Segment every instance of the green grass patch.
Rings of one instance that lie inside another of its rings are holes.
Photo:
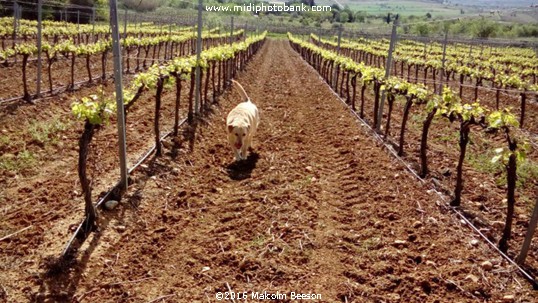
[[[439,137],[438,136],[438,140],[444,141],[447,142],[459,142],[459,131],[454,131],[443,135]]]
[[[378,249],[381,243],[381,238],[377,237],[371,237],[373,238],[369,238],[364,241],[361,242],[361,244],[360,249],[362,253],[366,253]]]
[[[9,137],[5,135],[1,135],[0,138],[0,144],[3,145],[9,145],[10,141],[11,141]]]
[[[494,163],[491,161],[495,155],[494,149],[490,149],[485,152],[475,153],[467,153],[465,163],[471,166],[475,170],[482,173],[497,174],[501,172],[506,170],[503,164],[499,161]],[[506,177],[504,175],[504,180]],[[504,181],[506,185],[506,180]]]
[[[41,121],[35,120],[30,123],[29,128],[29,133],[33,141],[43,145],[49,144],[57,144],[60,140],[60,133],[66,130],[70,127],[70,122],[66,122],[62,121],[59,117],[55,117],[50,120],[46,121]]]
[[[313,176],[309,175],[308,175],[301,179],[295,179],[292,183],[293,188],[296,189],[302,189],[311,185]]]
[[[265,245],[265,241],[266,241],[265,237],[263,235],[259,235],[250,241],[249,246],[252,247],[261,247]]]
[[[494,149],[488,149],[484,152],[467,154],[465,163],[471,166],[475,170],[482,173],[493,174],[497,176],[495,181],[498,186],[506,186],[507,182],[506,178],[506,167],[500,160],[492,164],[492,160],[495,155]],[[538,164],[528,159],[526,159],[518,164],[516,186],[518,188],[522,188],[526,187],[528,183],[538,179]]]
[[[37,164],[37,160],[35,155],[31,151],[27,150],[23,150],[16,155],[12,154],[3,154],[0,158],[0,170],[9,171],[19,171],[31,168]]]
[[[426,114],[425,112],[415,113],[410,112],[408,118],[408,120],[406,126],[406,132],[412,131],[413,132],[418,132],[422,133],[423,123],[426,118]]]
[[[538,164],[529,160],[528,158],[521,163],[519,163],[517,171],[517,175],[518,179],[517,179],[516,183],[518,187],[522,187],[526,185],[530,182],[532,183],[534,180],[538,180]]]

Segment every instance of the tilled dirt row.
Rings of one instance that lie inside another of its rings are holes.
[[[260,301],[252,293],[281,293],[279,302],[291,302],[291,292],[321,294],[320,302],[499,302],[507,295],[514,295],[514,302],[534,302],[535,296],[526,281],[480,240],[475,243],[475,235],[437,202],[438,198],[407,173],[372,140],[310,67],[293,51],[285,40],[269,40],[243,73],[237,78],[260,109],[262,120],[252,153],[246,161],[235,164],[225,136],[225,115],[240,99],[238,92],[226,93],[208,119],[185,131],[182,137],[167,142],[164,156],[149,162],[133,176],[134,183],[118,208],[100,216],[100,231],[87,240],[71,269],[61,274],[14,281],[8,288],[14,301],[137,302],[217,302],[217,292],[247,292],[249,301]],[[34,257],[41,258],[58,252],[45,250]]]

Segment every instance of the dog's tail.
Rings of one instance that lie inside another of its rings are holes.
[[[250,99],[241,84],[240,84],[236,81],[232,79],[231,81],[237,86],[240,92],[244,99],[246,99],[246,101],[250,101]]]

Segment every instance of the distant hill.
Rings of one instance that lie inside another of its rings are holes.
[[[538,0],[503,0],[505,1],[499,0],[475,0],[471,1],[465,0],[448,0],[447,2],[450,4],[457,4],[467,6],[495,7],[503,7],[507,8],[512,7],[528,7],[538,4]]]
[[[395,13],[399,13],[405,16],[411,15],[420,16],[430,13],[432,16],[449,17],[459,16],[460,12],[461,6],[443,4],[443,0],[315,0],[316,5],[325,5],[340,4],[344,6],[348,6],[353,10],[365,12],[372,15],[385,15],[390,12]]]
[[[486,16],[493,20],[516,23],[529,24],[538,22],[538,0],[314,0],[316,5],[329,5],[348,6],[354,11],[360,11],[365,12],[370,16],[380,17],[385,16],[389,13],[398,14],[404,17],[413,16],[423,16],[428,15],[434,18],[455,18],[471,16]],[[284,2],[289,0],[261,0],[271,2]]]
[[[445,5],[452,6],[454,5],[472,7],[493,7],[491,8],[500,7],[506,8],[521,7],[529,7],[532,5],[538,5],[538,0],[471,0],[473,1],[465,0],[316,0],[316,4],[324,5],[337,3],[350,6],[357,7],[362,5],[367,6],[378,5],[389,6],[402,5],[406,6],[427,5],[432,5],[436,6]]]

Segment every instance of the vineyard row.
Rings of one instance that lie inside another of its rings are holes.
[[[442,94],[438,96],[421,84],[410,83],[405,80],[394,77],[384,79],[384,70],[355,62],[352,58],[346,57],[308,42],[296,38],[288,34],[291,45],[307,62],[315,68],[318,72],[349,105],[356,112],[357,84],[361,84],[359,117],[364,118],[365,89],[373,88],[374,102],[373,126],[376,126],[382,122],[377,120],[380,103],[380,98],[383,91],[387,94],[388,108],[385,130],[385,139],[389,134],[392,111],[396,95],[406,98],[399,140],[398,153],[401,157],[404,151],[404,139],[411,106],[416,105],[426,105],[424,109],[427,115],[423,123],[420,146],[420,170],[419,175],[423,178],[428,175],[428,135],[430,127],[435,117],[444,118],[459,124],[459,141],[460,153],[458,158],[456,184],[451,206],[460,206],[463,187],[463,166],[472,125],[486,129],[489,133],[496,132],[504,134],[506,146],[495,150],[497,155],[492,161],[502,161],[505,165],[507,173],[507,201],[508,205],[505,228],[499,244],[500,251],[506,252],[508,248],[508,241],[511,237],[512,219],[514,213],[517,165],[524,160],[527,146],[524,140],[514,135],[514,128],[518,127],[518,119],[507,110],[498,110],[490,112],[477,103],[469,104],[463,104],[457,94],[445,86]]]

